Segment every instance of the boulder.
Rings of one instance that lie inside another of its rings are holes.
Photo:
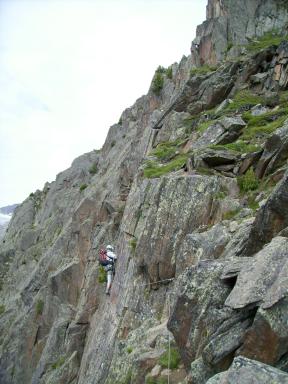
[[[249,256],[258,251],[276,235],[283,229],[288,226],[288,172],[287,170],[284,176],[266,202],[258,211],[250,232],[248,239],[243,244],[243,250],[242,254]]]
[[[227,150],[218,149],[214,149],[210,148],[212,149],[205,149],[202,151],[196,153],[194,159],[195,165],[201,161],[203,161],[210,167],[211,167],[230,164],[234,164],[240,159],[240,155],[238,153]]]
[[[175,304],[172,310],[168,323],[168,328],[173,334],[181,355],[183,361],[188,370],[191,363],[196,364],[195,360],[202,359],[200,364],[195,365],[194,377],[210,377],[215,372],[224,370],[228,368],[233,359],[235,350],[241,345],[245,331],[251,323],[253,316],[250,310],[236,311],[224,306],[224,302],[231,291],[231,286],[220,279],[221,274],[223,269],[228,262],[222,261],[200,261],[197,266],[188,268],[178,279],[175,296]],[[205,383],[199,379],[195,384]]]
[[[235,117],[225,117],[220,120],[218,120],[210,125],[197,140],[191,142],[189,146],[187,146],[187,150],[203,148],[213,144],[225,144],[230,143],[236,140],[240,135],[242,130],[246,125],[246,124],[239,115]]]
[[[261,178],[272,172],[277,169],[277,167],[281,166],[283,162],[288,158],[288,120],[286,120],[283,126],[275,131],[275,133],[266,141],[263,154],[258,162],[255,173],[258,178]]]
[[[246,384],[250,383],[257,384],[270,384],[274,383],[281,384],[288,384],[288,375],[284,372],[262,363],[239,356],[240,357],[235,358],[232,365],[228,371],[223,373],[218,374],[210,379],[206,384]]]
[[[180,249],[178,257],[177,268],[177,273],[182,272],[186,267],[190,266],[195,265],[201,260],[205,260],[209,259],[213,260],[219,258],[223,252],[227,243],[231,239],[227,230],[222,224],[217,224],[210,229],[204,232],[195,232],[186,236]]]
[[[276,366],[281,363],[282,356],[286,356],[288,352],[288,330],[287,326],[288,312],[288,298],[286,297],[281,300],[271,307],[266,309],[262,308],[258,310],[252,325],[247,331],[244,336],[242,345],[237,352],[237,354],[269,364],[273,366]]]
[[[236,284],[232,291],[225,301],[225,305],[235,309],[244,308],[250,304],[259,305],[263,308],[270,308],[285,296],[288,292],[288,282],[286,277],[288,273],[288,262],[287,258],[288,250],[288,238],[279,236],[275,238],[264,248],[248,261],[244,263],[238,276]]]

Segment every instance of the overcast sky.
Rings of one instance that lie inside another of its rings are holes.
[[[191,42],[195,36],[196,26],[204,20],[207,0],[0,0],[0,206],[22,202],[32,191],[43,188],[45,181],[53,181],[57,173],[69,167],[74,158],[91,150],[101,148],[110,125],[118,121],[122,111],[134,103],[136,99],[147,92],[157,65],[167,66],[189,54]]]

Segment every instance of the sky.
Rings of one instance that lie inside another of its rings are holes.
[[[196,35],[196,26],[204,21],[207,0],[0,0],[0,207],[21,202],[32,192],[43,187],[46,181],[54,181],[57,174],[70,166],[74,158],[102,146],[110,126],[118,121],[123,110],[130,106],[147,91],[156,68],[161,65],[166,67],[189,54],[191,42]]]

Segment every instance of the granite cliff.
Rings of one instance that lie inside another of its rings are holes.
[[[288,43],[287,39],[288,9],[286,0],[252,1],[208,0],[206,21],[198,27],[191,54],[167,69],[158,67],[148,93],[123,112],[118,123],[111,127],[102,149],[85,154],[74,160],[70,168],[58,174],[55,180],[29,196],[15,211],[0,248],[1,301],[0,306],[0,382],[4,384],[73,384],[186,383],[201,384],[288,383],[288,169]],[[110,297],[106,297],[102,271],[98,264],[98,249],[108,243],[114,244],[118,254],[117,270]]]

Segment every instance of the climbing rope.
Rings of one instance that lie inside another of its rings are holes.
[[[170,369],[171,353],[171,348],[170,331],[168,334],[168,384],[170,384]],[[170,319],[171,310],[170,305],[170,293],[168,293],[168,319]]]

